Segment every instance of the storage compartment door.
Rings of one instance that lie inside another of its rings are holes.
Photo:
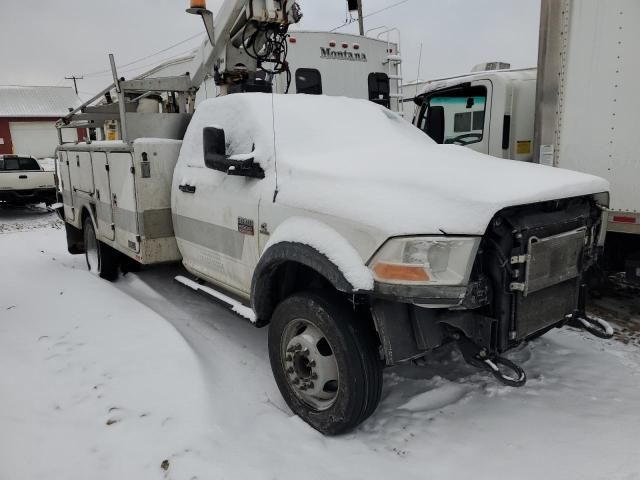
[[[71,175],[74,191],[84,193],[88,195],[93,195],[95,190],[93,175],[92,160],[89,152],[75,152],[71,151],[68,152]]]
[[[109,174],[110,176],[107,154],[104,152],[92,152],[93,175],[95,186],[96,209],[99,235],[110,240],[115,240],[115,228],[113,216],[112,197],[109,179]]]
[[[124,248],[133,252],[139,252],[139,227],[137,211],[137,205],[132,153],[109,153],[108,157],[110,189],[111,193],[111,202],[115,227],[115,238],[117,243]]]
[[[57,159],[59,180],[60,184],[59,186],[64,206],[64,213],[66,221],[75,221],[75,211],[73,201],[72,188],[69,165],[67,158],[68,152],[64,151],[59,151]]]

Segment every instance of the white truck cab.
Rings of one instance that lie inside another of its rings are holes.
[[[413,123],[439,143],[451,143],[466,146],[476,151],[497,157],[525,161],[533,161],[534,117],[531,113],[535,110],[536,92],[536,69],[507,69],[503,70],[483,71],[426,82],[415,100],[416,106]]]

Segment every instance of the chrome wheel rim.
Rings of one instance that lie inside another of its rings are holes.
[[[92,229],[87,231],[85,242],[86,257],[88,268],[90,272],[97,273],[99,264],[99,258],[97,242],[95,235]]]
[[[319,411],[328,409],[335,403],[339,392],[339,377],[338,366],[334,351],[325,334],[316,326],[304,319],[294,319],[285,329],[281,344],[281,355],[286,378],[296,396],[307,405]]]

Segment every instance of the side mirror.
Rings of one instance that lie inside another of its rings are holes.
[[[413,98],[413,102],[418,106],[422,106],[423,104],[425,99],[425,95],[423,94],[421,95],[417,95],[417,96]]]
[[[261,166],[255,162],[252,154],[231,156],[226,154],[226,139],[224,129],[213,127],[205,127],[203,130],[203,139],[204,159],[206,167],[231,175],[248,177],[261,179],[265,177],[265,173]]]
[[[432,106],[428,108],[427,114],[425,131],[437,144],[444,144],[445,128],[445,112],[443,106]]]

